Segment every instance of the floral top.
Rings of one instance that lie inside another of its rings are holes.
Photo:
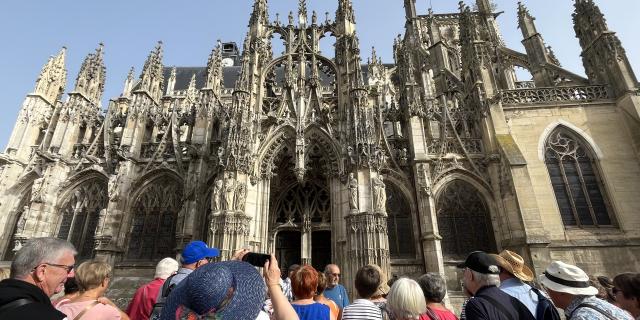
[[[594,296],[577,296],[565,310],[566,320],[608,320],[612,319],[621,320],[634,320],[630,314],[623,310],[605,301]]]

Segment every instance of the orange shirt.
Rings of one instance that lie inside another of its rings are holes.
[[[330,314],[331,320],[338,320],[338,318],[340,310],[337,304],[333,301],[329,299],[325,299],[326,301],[327,302],[320,301],[316,301],[318,302],[328,306],[330,309]]]

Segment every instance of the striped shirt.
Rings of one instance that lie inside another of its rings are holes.
[[[382,320],[382,316],[381,309],[371,301],[367,299],[357,299],[350,305],[346,306],[343,310],[342,320]]]

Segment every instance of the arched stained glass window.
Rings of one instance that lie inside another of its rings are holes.
[[[126,256],[130,260],[151,260],[173,255],[175,246],[175,231],[178,213],[181,208],[183,191],[180,185],[174,180],[168,177],[164,177],[156,180],[140,195],[132,209],[131,235]]]
[[[484,201],[480,198],[478,190],[468,183],[461,180],[456,180],[446,185],[444,190],[439,195],[437,201],[437,217],[439,233],[442,237],[441,242],[443,253],[448,259],[455,260],[464,259],[468,253],[478,250],[489,252],[497,252],[489,211]]]
[[[386,187],[387,200],[386,205],[388,217],[387,220],[387,225],[391,258],[415,258],[415,243],[413,229],[413,223],[411,215],[411,211],[408,200],[404,196],[396,187],[387,182]]]
[[[77,250],[79,259],[90,259],[93,255],[95,234],[99,219],[99,214],[102,209],[106,208],[108,204],[107,185],[106,181],[102,181],[94,179],[77,187],[73,192],[71,197],[62,208],[62,220],[59,227],[57,237],[63,239],[65,239],[73,243]]]
[[[546,143],[545,160],[564,226],[611,226],[612,222],[598,171],[591,150],[585,146],[581,139],[574,133],[564,127],[560,127],[553,131]]]

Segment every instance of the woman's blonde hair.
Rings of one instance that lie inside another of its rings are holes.
[[[112,268],[110,264],[100,261],[86,261],[81,264],[75,271],[75,277],[79,287],[81,291],[85,291],[93,289],[101,286],[104,280],[111,277]]]
[[[387,306],[396,319],[419,319],[420,315],[426,312],[426,303],[424,295],[419,285],[416,281],[406,278],[402,278],[394,282],[387,296]]]

